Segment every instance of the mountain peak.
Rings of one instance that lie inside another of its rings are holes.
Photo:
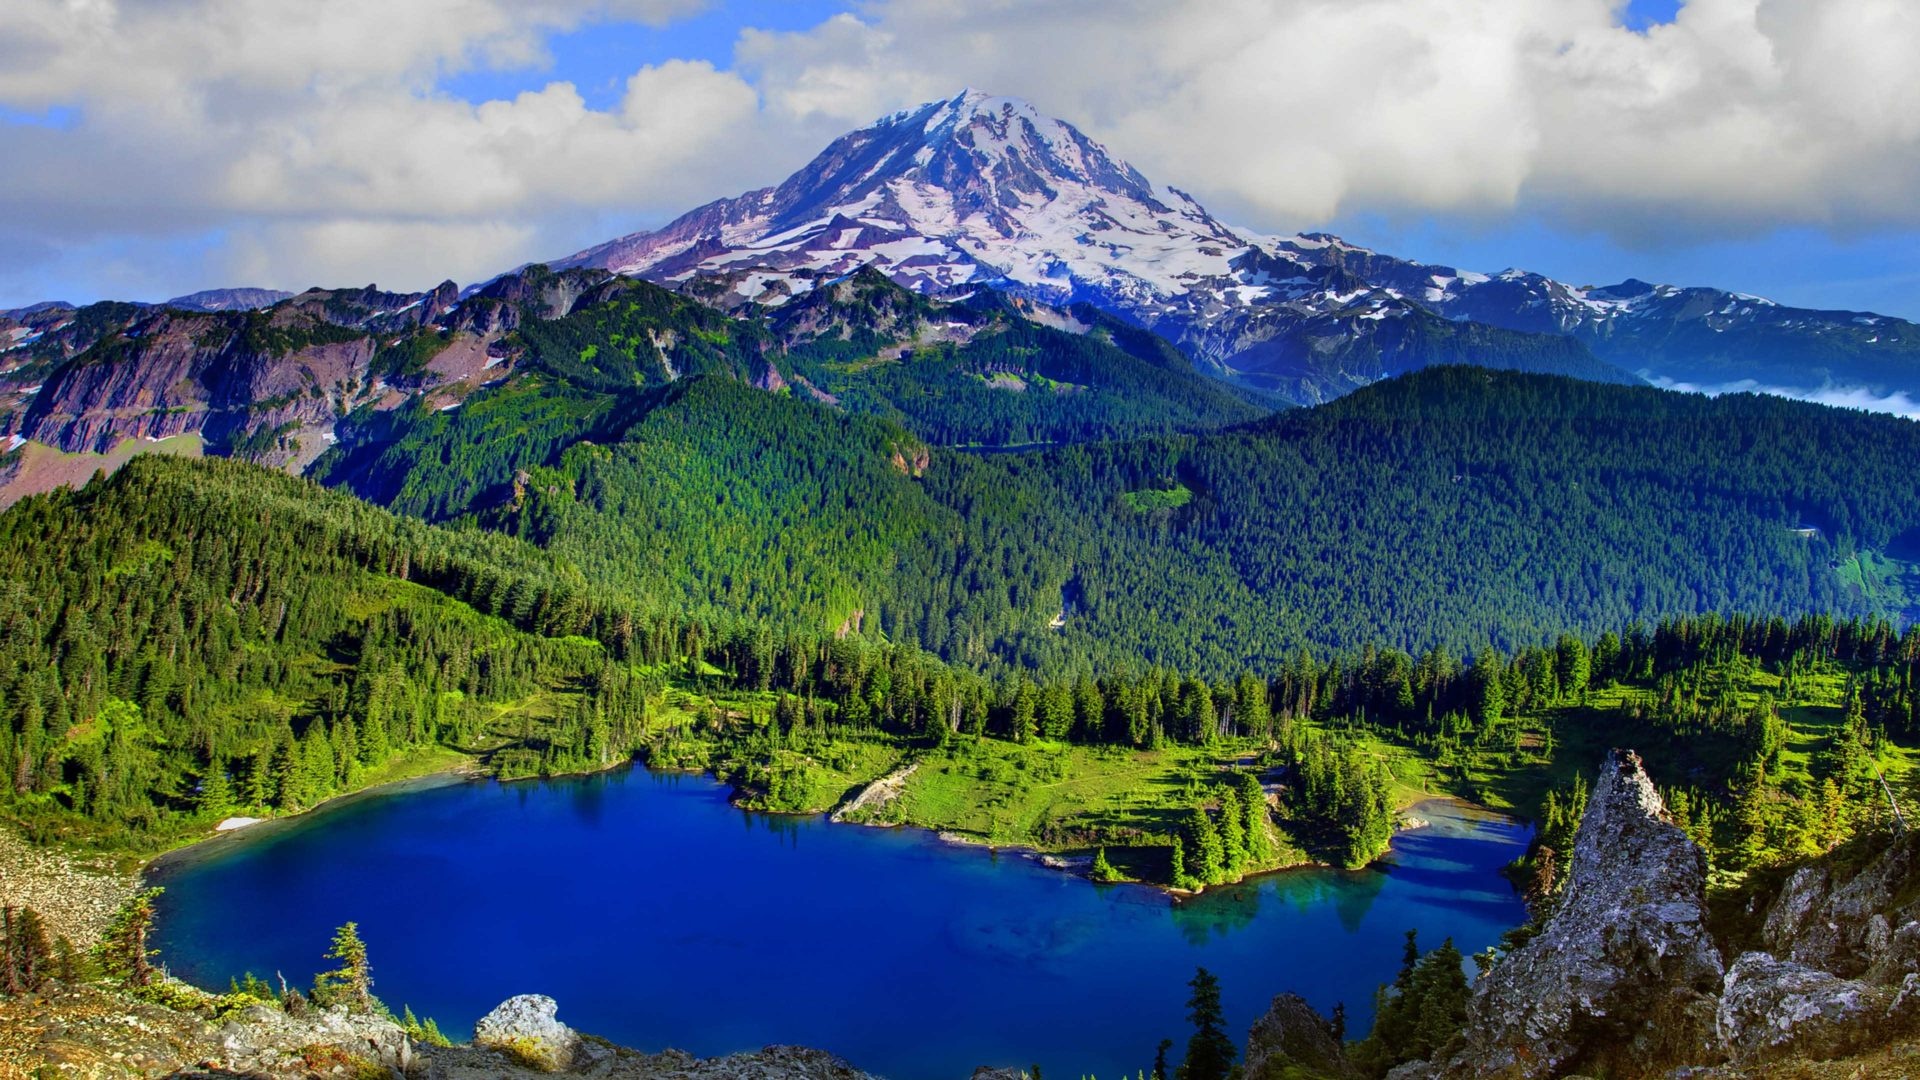
[[[1191,277],[1231,273],[1228,262],[1249,244],[1182,193],[1161,189],[1071,124],[1047,115],[1027,101],[967,87],[951,97],[902,110],[842,136],[780,185],[707,205],[651,233],[634,234],[559,261],[560,266],[591,265],[671,283],[697,276],[729,279],[735,300],[772,304],[871,262],[918,292],[937,292],[986,284],[1014,288],[1054,300],[1085,299],[1087,290],[1165,297],[1184,292]]]

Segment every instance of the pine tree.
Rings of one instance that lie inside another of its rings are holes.
[[[1196,885],[1186,870],[1185,845],[1183,838],[1177,833],[1173,836],[1170,857],[1170,869],[1169,882],[1174,888],[1188,889]]]
[[[1189,873],[1202,884],[1216,884],[1225,879],[1225,858],[1219,833],[1213,821],[1204,808],[1194,807],[1190,812],[1188,825],[1189,851]]]
[[[108,927],[98,948],[101,965],[106,974],[136,989],[148,987],[152,980],[151,958],[158,951],[149,947],[148,941],[155,913],[154,901],[164,891],[158,887],[136,893],[125,902]]]
[[[233,808],[233,794],[224,759],[216,757],[210,761],[201,781],[195,805],[200,813],[209,817],[225,816]]]
[[[343,1005],[353,1012],[374,1012],[376,1003],[371,991],[372,982],[366,948],[357,931],[357,923],[349,921],[336,930],[332,944],[324,958],[339,961],[340,967],[314,977],[313,1000],[322,1006]]]
[[[1237,789],[1231,785],[1222,789],[1220,796],[1221,801],[1219,829],[1223,856],[1223,877],[1236,879],[1243,875],[1248,859],[1246,820]]]
[[[1236,1052],[1235,1044],[1226,1031],[1218,980],[1202,966],[1189,983],[1192,992],[1188,1002],[1188,1017],[1195,1030],[1188,1042],[1185,1055],[1176,1073],[1177,1080],[1226,1080],[1232,1069]]]
[[[12,994],[42,991],[54,974],[55,952],[40,915],[31,907],[0,907],[0,992]]]

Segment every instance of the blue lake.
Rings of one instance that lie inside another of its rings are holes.
[[[304,986],[320,970],[333,927],[355,919],[370,949],[377,994],[397,1011],[404,1003],[462,1039],[477,1018],[514,993],[551,994],[571,1026],[650,1051],[673,1045],[704,1056],[783,1042],[823,1047],[893,1080],[961,1080],[977,1065],[1040,1065],[1048,1078],[1121,1077],[1149,1068],[1160,1037],[1184,1047],[1186,982],[1200,965],[1218,975],[1236,1040],[1278,991],[1297,991],[1323,1011],[1344,1001],[1352,1034],[1367,1030],[1374,989],[1397,971],[1405,930],[1416,928],[1426,948],[1449,936],[1470,955],[1525,917],[1521,902],[1497,871],[1523,850],[1524,828],[1443,802],[1421,808],[1434,825],[1399,836],[1389,864],[1363,872],[1289,870],[1179,904],[1146,887],[1097,887],[1023,857],[949,845],[919,830],[882,830],[737,811],[715,781],[636,769],[587,778],[512,784],[462,782],[353,800],[187,851],[158,867],[160,956],[175,974],[212,988],[245,970]]]

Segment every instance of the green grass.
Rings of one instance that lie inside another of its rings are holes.
[[[1123,493],[1120,498],[1130,509],[1140,513],[1175,509],[1189,504],[1193,495],[1192,491],[1182,484],[1176,484],[1166,489],[1144,489]]]
[[[1873,551],[1864,551],[1839,561],[1835,572],[1842,582],[1878,610],[1913,618],[1920,617],[1920,563],[1895,558]]]

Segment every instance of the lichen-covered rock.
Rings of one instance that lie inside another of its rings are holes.
[[[1827,1059],[1850,1052],[1878,1041],[1904,1021],[1911,1006],[1894,990],[1835,975],[1755,951],[1741,956],[1728,972],[1718,1013],[1721,1034],[1735,1062],[1752,1063],[1793,1055]]]
[[[1581,1069],[1621,1075],[1642,1075],[1666,1065],[1709,1063],[1719,1055],[1715,1010],[1724,963],[1704,925],[1705,856],[1672,820],[1636,754],[1614,750],[1603,766],[1577,835],[1568,885],[1555,913],[1536,937],[1500,961],[1475,989],[1465,1030],[1466,1047],[1440,1071],[1450,1077],[1543,1077]]]
[[[562,1071],[573,1065],[580,1038],[572,1029],[557,1019],[557,1002],[546,995],[526,994],[507,999],[475,1024],[475,1045],[502,1051],[521,1064],[549,1071]]]
[[[1920,956],[1920,927],[1908,928],[1920,920],[1920,835],[1909,833],[1896,837],[1887,849],[1849,877],[1840,869],[1823,865],[1803,867],[1792,874],[1767,912],[1761,940],[1771,954],[1847,978],[1864,976],[1875,982],[1897,983]]]
[[[995,1067],[982,1065],[976,1068],[972,1074],[970,1080],[1029,1080],[1027,1072],[1022,1069],[1010,1067]]]
[[[1250,1031],[1246,1048],[1244,1074],[1247,1080],[1279,1080],[1284,1077],[1318,1077],[1337,1078],[1356,1077],[1360,1074],[1347,1059],[1339,1041],[1335,1038],[1331,1024],[1298,995],[1287,993],[1275,997],[1268,1011],[1255,1021]]]

